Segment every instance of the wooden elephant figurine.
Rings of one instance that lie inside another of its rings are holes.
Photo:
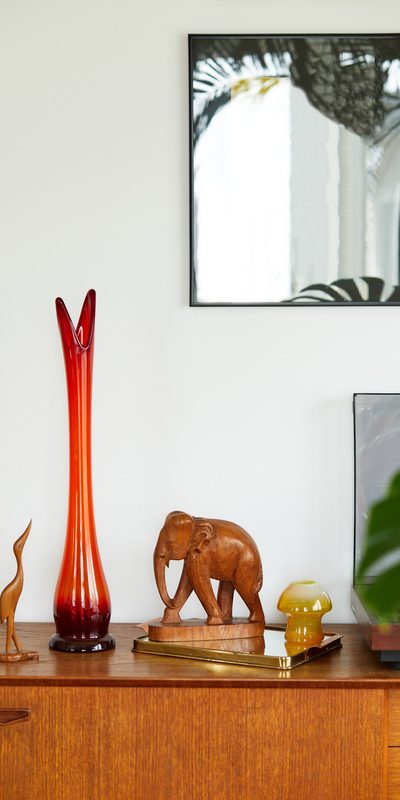
[[[264,615],[259,596],[259,592],[262,586],[262,569],[260,557],[256,544],[250,535],[240,526],[229,521],[194,517],[181,511],[174,511],[167,515],[154,552],[154,569],[157,586],[161,597],[166,606],[162,623],[180,622],[179,612],[193,590],[196,594],[207,613],[207,624],[212,625],[220,625],[232,618],[233,591],[236,590],[250,610],[249,621],[264,622]],[[171,560],[185,560],[177,590],[173,598],[169,597],[165,580],[165,568]],[[219,580],[219,591],[216,599],[211,583],[211,578]]]

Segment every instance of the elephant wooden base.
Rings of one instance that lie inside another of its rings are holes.
[[[235,618],[223,624],[209,625],[206,620],[196,619],[189,619],[174,623],[164,623],[159,620],[153,620],[148,623],[148,635],[150,640],[160,642],[197,641],[203,641],[245,639],[260,637],[264,635],[265,623],[262,621],[253,622],[243,618]]]
[[[18,651],[11,653],[0,653],[0,662],[7,662],[13,663],[13,662],[33,660],[39,659],[39,654],[34,651]]]

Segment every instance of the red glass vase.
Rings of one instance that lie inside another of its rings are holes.
[[[49,641],[50,648],[65,652],[89,652],[107,650],[115,647],[115,641],[108,631],[111,612],[110,597],[99,554],[96,532],[93,505],[91,463],[91,405],[96,293],[92,289],[86,295],[76,329],[61,297],[56,299],[56,308],[64,355],[67,383],[69,418],[69,446],[70,458],[68,518],[64,552],[54,600],[54,616],[57,632]]]

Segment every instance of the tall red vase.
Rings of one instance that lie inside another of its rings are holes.
[[[70,456],[68,520],[63,558],[54,600],[54,616],[57,632],[49,641],[50,648],[65,652],[89,652],[105,650],[115,647],[115,641],[108,631],[111,612],[110,597],[99,554],[94,516],[92,488],[91,453],[91,405],[96,295],[94,290],[90,290],[86,295],[78,323],[75,329],[62,298],[56,298],[56,308],[64,355],[67,383],[69,418],[69,446]]]

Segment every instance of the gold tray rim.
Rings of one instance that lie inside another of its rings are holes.
[[[237,653],[226,651],[221,651],[210,648],[184,645],[180,643],[160,642],[151,641],[147,635],[136,638],[133,642],[133,651],[137,652],[218,663],[225,663],[243,666],[247,666],[285,670],[291,669],[341,647],[342,643],[342,635],[332,632],[325,632],[323,642],[319,645],[314,645],[292,656],[280,656]],[[285,630],[274,626],[266,626],[265,630],[277,631],[281,630],[284,635]]]

